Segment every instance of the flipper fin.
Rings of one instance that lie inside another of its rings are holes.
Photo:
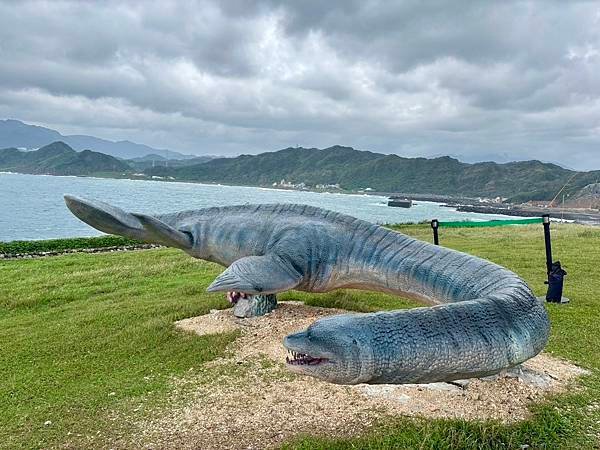
[[[160,243],[167,246],[183,249],[191,249],[193,242],[191,235],[180,231],[154,217],[142,214],[132,213],[133,216],[138,219],[144,229],[145,235],[144,241],[145,240],[152,242]]]
[[[75,216],[84,222],[101,231],[151,243],[156,243],[183,249],[188,249],[192,247],[192,237],[153,217],[141,214],[132,214],[106,203],[79,198],[65,194],[65,201],[67,206]]]
[[[294,268],[283,259],[276,255],[265,255],[263,256],[250,256],[242,258],[234,262],[222,273],[213,282],[206,290],[210,292],[221,291],[236,291],[251,294],[267,294],[285,291],[293,288],[298,285],[302,277]]]
[[[118,208],[103,202],[74,197],[66,194],[64,198],[67,206],[72,213],[82,221],[95,228],[106,233],[119,235],[134,239],[143,239],[143,227],[139,220],[132,215]]]

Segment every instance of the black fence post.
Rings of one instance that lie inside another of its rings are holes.
[[[549,275],[552,269],[552,251],[551,247],[550,224],[550,214],[545,214],[542,216],[543,220],[544,236],[545,244],[546,260],[547,274]]]
[[[433,230],[433,235],[434,243],[435,245],[439,245],[439,236],[438,234],[439,222],[437,219],[433,219],[432,221],[431,219],[431,226]]]
[[[545,245],[546,255],[547,279],[546,283],[548,286],[546,297],[546,301],[556,303],[569,303],[568,299],[562,296],[563,290],[564,276],[568,273],[563,270],[559,261],[553,262],[551,246],[550,225],[550,218],[549,214],[542,215],[543,221]]]

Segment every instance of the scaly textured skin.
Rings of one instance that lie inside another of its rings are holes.
[[[349,216],[304,205],[250,205],[213,208],[153,216],[128,213],[106,204],[65,196],[67,204],[73,213],[87,223],[103,231],[181,248],[193,257],[215,262],[228,267],[209,287],[208,291],[236,291],[252,294],[267,294],[293,289],[311,292],[324,292],[341,288],[353,288],[386,292],[416,299],[436,306],[397,311],[366,314],[346,314],[318,320],[306,330],[286,337],[284,344],[293,356],[287,365],[291,370],[341,384],[370,383],[424,383],[490,375],[523,362],[541,352],[549,337],[549,323],[545,307],[534,296],[524,281],[510,271],[490,262],[459,252],[429,244]]]

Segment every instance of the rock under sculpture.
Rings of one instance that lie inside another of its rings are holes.
[[[473,256],[423,242],[373,224],[334,212],[304,205],[285,204],[218,207],[153,216],[125,212],[108,204],[65,196],[68,207],[78,218],[102,231],[182,249],[193,257],[218,263],[228,268],[208,287],[208,291],[232,291],[250,294],[271,294],[292,289],[311,292],[326,292],[334,289],[349,288],[380,291],[417,299],[434,306],[404,310],[363,314],[345,314],[317,320],[304,331],[287,336],[283,344],[288,350],[287,366],[293,371],[341,384],[374,383],[424,383],[487,376],[517,365],[539,353],[547,342],[550,325],[544,305],[538,301],[524,281],[503,267]]]
[[[230,291],[227,296],[228,300],[233,304],[234,316],[242,318],[261,316],[270,312],[277,307],[276,294],[263,294],[249,295],[245,293]]]

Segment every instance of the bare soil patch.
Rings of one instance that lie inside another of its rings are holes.
[[[209,334],[240,330],[240,337],[232,343],[225,356],[203,366],[198,375],[174,380],[172,407],[157,412],[156,418],[139,424],[136,441],[150,448],[195,448],[199,449],[228,448],[242,449],[272,447],[298,434],[321,434],[341,436],[358,433],[383,418],[393,416],[418,416],[435,418],[496,419],[505,422],[521,420],[528,416],[528,405],[546,395],[575,387],[572,380],[586,371],[570,363],[542,354],[505,374],[487,379],[475,379],[455,384],[435,383],[428,385],[372,385],[340,386],[289,373],[284,366],[286,352],[281,342],[285,335],[304,328],[320,317],[345,312],[333,309],[311,307],[295,302],[284,302],[270,314],[257,318],[239,319],[234,317],[231,310],[215,311],[203,316],[182,320],[175,325],[180,329],[201,334]]]

